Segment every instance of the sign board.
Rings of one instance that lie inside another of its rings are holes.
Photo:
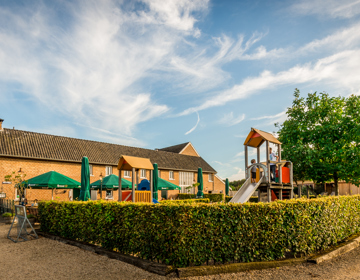
[[[26,218],[26,210],[25,206],[17,205],[15,205],[15,212],[16,216],[20,216],[21,217]]]
[[[6,193],[0,193],[0,198],[6,198]]]

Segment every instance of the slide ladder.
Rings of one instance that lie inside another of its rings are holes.
[[[234,203],[243,203],[247,202],[254,193],[261,183],[263,181],[264,175],[263,175],[257,183],[251,183],[251,178],[249,177],[244,183],[241,187],[229,202]]]

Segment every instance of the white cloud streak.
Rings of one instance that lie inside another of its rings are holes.
[[[193,132],[197,127],[200,121],[200,118],[198,112],[196,112],[197,116],[197,121],[194,127],[193,127],[188,131],[184,134],[187,135]]]
[[[245,118],[245,114],[242,114],[236,117],[235,118],[233,112],[231,112],[229,113],[224,115],[219,121],[220,124],[223,124],[227,126],[232,126],[238,124],[244,120]]]

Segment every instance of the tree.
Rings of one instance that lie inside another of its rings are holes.
[[[11,172],[13,173],[9,175],[5,175],[4,178],[5,181],[14,183],[15,187],[17,189],[20,200],[19,198],[19,205],[21,201],[21,199],[25,193],[25,185],[26,181],[25,180],[26,174],[25,174],[21,172],[15,173],[17,172]]]
[[[331,97],[325,93],[309,93],[306,99],[300,96],[300,91],[295,88],[293,106],[286,111],[287,119],[282,125],[276,124],[279,129],[279,139],[282,143],[282,157],[292,161],[294,165],[294,180],[312,180],[316,183],[324,183],[327,181],[334,181],[336,195],[338,195],[338,180],[344,180],[347,182],[359,185],[360,181],[360,119],[359,115],[360,107],[360,99],[358,96],[342,97]]]
[[[229,185],[233,191],[236,191],[240,189],[240,188],[246,180],[247,179],[240,179],[242,180],[237,180],[230,182],[229,181]]]

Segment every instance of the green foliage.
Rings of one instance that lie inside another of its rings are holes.
[[[21,201],[21,199],[25,192],[25,185],[26,181],[25,180],[26,176],[27,175],[21,172],[12,172],[11,174],[7,175],[4,176],[4,180],[7,182],[13,182],[18,191],[19,198],[19,204]]]
[[[299,182],[310,179],[316,183],[323,183],[329,181],[334,181],[336,189],[336,194],[338,194],[338,180],[341,180],[358,185],[360,184],[360,146],[357,144],[360,143],[360,96],[340,97],[331,97],[325,93],[309,93],[306,98],[300,97],[300,91],[296,89],[294,95],[294,99],[292,107],[287,110],[287,119],[283,124],[279,126],[279,139],[282,143],[283,152],[282,157],[293,162],[294,166],[294,180]]]
[[[225,198],[225,195],[223,194],[204,194],[204,198],[207,198],[211,201],[209,202],[224,202]],[[194,194],[184,194],[182,193],[178,195],[178,199],[180,200],[187,199],[195,199],[196,197],[196,195]]]
[[[13,213],[7,212],[5,213],[4,214],[3,212],[2,217],[12,217],[15,215]]]
[[[256,196],[251,196],[249,200],[249,202],[258,202],[258,197]],[[225,198],[225,202],[227,203],[234,197],[230,196],[226,196]]]
[[[229,184],[232,190],[235,191],[239,190],[242,185],[243,185],[246,180],[247,179],[240,179],[242,180],[237,180],[229,182]]]
[[[32,214],[31,214],[27,215],[28,220],[29,219],[34,218],[36,217]]]
[[[211,201],[207,198],[203,198],[205,199],[192,199],[174,200],[161,200],[160,203],[165,204],[185,204],[202,203],[208,203]]]
[[[204,203],[190,204],[160,204],[91,201],[87,202],[64,202],[48,201],[39,203],[39,212],[42,231],[67,238],[99,245],[110,250],[116,250],[122,253],[179,267],[185,267],[191,265],[200,265],[213,260],[215,263],[261,261],[283,258],[286,252],[307,254],[324,249],[360,231],[360,195],[352,196],[329,197],[308,200],[304,199],[259,203],[230,204],[220,203],[208,204]]]

